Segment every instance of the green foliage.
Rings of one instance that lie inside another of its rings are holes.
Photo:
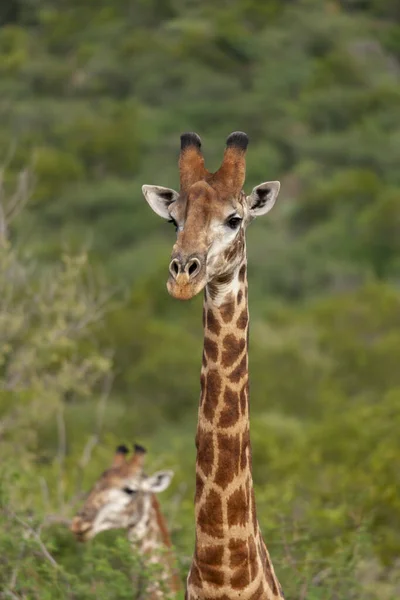
[[[399,596],[400,513],[398,472],[400,401],[399,351],[400,199],[400,34],[398,1],[392,0],[303,0],[283,3],[276,0],[235,0],[223,3],[146,0],[131,3],[120,0],[66,0],[58,5],[48,0],[12,0],[0,8],[0,160],[5,166],[0,179],[0,431],[1,469],[0,596],[24,598],[131,598],[141,559],[129,551],[123,532],[103,536],[79,547],[65,527],[80,498],[109,463],[114,445],[139,441],[149,447],[149,468],[173,468],[174,484],[161,497],[184,581],[193,547],[194,439],[201,356],[201,298],[184,305],[168,297],[164,286],[174,232],[149,211],[139,189],[146,182],[178,188],[177,158],[180,132],[196,130],[202,137],[208,169],[218,169],[227,133],[242,129],[250,134],[246,190],[269,178],[282,180],[280,200],[271,215],[248,230],[251,325],[250,358],[253,462],[259,517],[287,598],[393,600]],[[13,218],[30,193],[19,173],[28,165],[36,180],[31,200],[17,220]]]

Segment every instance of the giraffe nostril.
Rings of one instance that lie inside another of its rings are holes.
[[[177,259],[173,259],[170,264],[169,269],[170,272],[173,278],[176,279],[176,278],[181,271],[181,267],[179,262]]]
[[[200,270],[200,261],[196,258],[194,258],[190,260],[186,266],[185,270],[187,271],[190,278],[192,278],[197,275]]]

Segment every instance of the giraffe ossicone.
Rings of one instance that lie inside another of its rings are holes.
[[[248,138],[244,132],[234,132],[228,136],[223,161],[217,172],[211,173],[205,168],[199,135],[192,133],[182,134],[179,164],[180,192],[159,186],[144,185],[142,189],[147,202],[155,212],[175,225],[177,238],[172,251],[167,288],[172,297],[183,300],[190,299],[204,289],[203,321],[204,329],[204,345],[201,372],[201,392],[198,412],[195,509],[196,537],[194,554],[187,581],[186,600],[272,600],[284,597],[258,525],[252,478],[248,394],[248,307],[245,229],[255,217],[268,213],[275,203],[280,187],[279,181],[267,181],[255,187],[249,195],[244,194],[245,160]]]
[[[174,593],[181,587],[176,572],[169,533],[157,499],[156,494],[165,490],[170,484],[173,475],[172,471],[159,471],[150,476],[146,475],[143,471],[146,450],[135,443],[132,455],[128,459],[129,449],[124,445],[117,446],[110,468],[103,472],[89,493],[83,506],[72,520],[70,528],[78,541],[85,542],[103,531],[113,529],[126,529],[130,541],[134,550],[139,553],[144,565],[156,564],[161,566],[160,581],[147,583],[147,599],[158,600],[165,597],[165,592]]]

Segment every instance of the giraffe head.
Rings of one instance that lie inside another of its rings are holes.
[[[256,217],[267,213],[273,206],[279,193],[280,183],[276,181],[265,182],[255,187],[250,195],[246,196],[242,189],[245,178],[245,154],[248,143],[247,134],[240,132],[234,132],[227,137],[226,147],[222,164],[217,172],[211,173],[205,169],[201,148],[201,140],[196,133],[186,133],[181,136],[181,150],[179,162],[180,180],[180,192],[165,187],[150,185],[143,185],[142,190],[147,201],[151,207],[158,215],[171,222],[176,227],[177,239],[172,252],[167,287],[170,294],[179,299],[190,299],[202,290],[206,285],[215,281],[228,282],[243,259],[245,251],[245,228]]]
[[[100,532],[111,529],[130,528],[139,539],[143,535],[146,526],[153,494],[165,490],[169,485],[173,475],[173,471],[160,471],[151,476],[144,475],[143,468],[145,449],[139,445],[135,445],[133,455],[127,459],[128,449],[124,446],[118,446],[111,467],[102,474],[90,492],[83,507],[73,519],[71,525],[71,530],[79,541],[85,541],[92,538]]]

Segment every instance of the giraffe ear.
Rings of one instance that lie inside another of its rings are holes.
[[[154,493],[158,493],[163,491],[170,485],[172,478],[174,474],[173,471],[159,471],[145,480],[142,485],[142,490]]]
[[[275,203],[280,189],[280,181],[271,181],[269,182],[265,182],[257,186],[253,189],[251,194],[247,196],[247,200],[251,216],[254,218],[265,214],[271,210]]]
[[[155,213],[165,219],[171,219],[168,209],[169,205],[176,201],[179,196],[178,192],[172,189],[160,186],[148,185],[142,185],[142,191],[146,200]]]

